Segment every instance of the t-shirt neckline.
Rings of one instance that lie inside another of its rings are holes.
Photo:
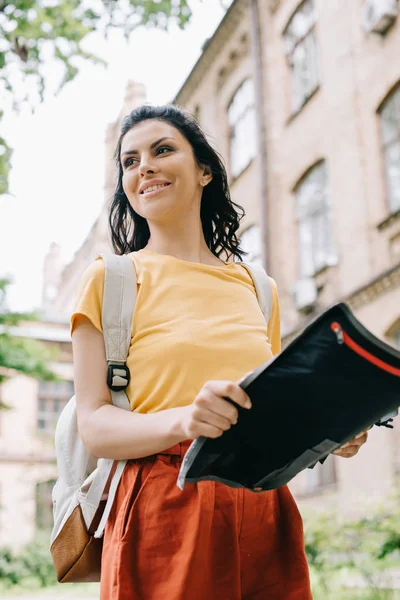
[[[230,268],[236,264],[234,262],[221,264],[222,265],[211,265],[204,263],[193,262],[178,258],[172,255],[158,253],[153,251],[147,250],[144,248],[136,252],[141,253],[149,254],[151,255],[160,257],[160,259],[166,259],[179,262],[177,263],[182,263],[186,265],[199,267],[203,267],[213,269],[221,269]]]

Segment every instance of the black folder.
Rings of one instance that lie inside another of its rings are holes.
[[[331,453],[363,430],[375,424],[389,424],[400,405],[400,352],[378,339],[359,322],[346,304],[340,303],[331,307],[315,320],[278,355],[255,370],[240,384],[252,400],[252,408],[248,410],[239,408],[239,422],[217,439],[199,438],[192,443],[183,460],[177,483],[182,490],[185,484],[205,480],[216,480],[233,487],[244,487],[254,491],[272,490],[288,483],[297,473],[322,461]]]

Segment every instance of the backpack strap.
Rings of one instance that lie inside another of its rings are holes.
[[[106,356],[108,367],[107,383],[112,393],[113,405],[130,410],[130,406],[124,390],[129,385],[130,375],[126,362],[129,350],[132,333],[132,321],[136,298],[136,274],[133,261],[127,256],[121,256],[110,254],[103,254],[99,257],[105,261],[105,274],[102,313],[102,325]]]
[[[257,263],[249,263],[241,262],[240,264],[247,270],[252,278],[256,292],[258,301],[266,322],[268,324],[272,311],[272,305],[273,301],[272,296],[272,286],[270,278],[263,267]]]
[[[130,374],[126,363],[132,335],[132,322],[136,299],[136,273],[133,261],[129,257],[110,254],[103,254],[98,257],[105,261],[105,273],[102,312],[102,325],[106,356],[108,366],[107,383],[111,391],[112,401],[116,407],[131,411],[131,408],[125,390],[130,380]],[[99,459],[96,475],[87,494],[85,505],[90,514],[85,515],[85,523],[91,523],[99,505],[113,466],[115,461],[108,459]],[[110,484],[106,504],[100,522],[94,535],[96,538],[102,537],[106,523],[114,501],[117,488],[127,461],[122,459],[118,463]]]

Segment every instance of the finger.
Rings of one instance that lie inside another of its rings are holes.
[[[191,433],[190,438],[195,439],[202,436],[209,438],[216,438],[221,436],[224,432],[223,430],[216,427],[212,425],[205,423],[200,423],[200,421]]]
[[[341,448],[346,448],[350,446],[357,445],[362,445],[366,440],[368,436],[368,434],[364,432],[353,438],[341,446]]]
[[[208,381],[204,387],[216,395],[222,398],[226,397],[231,400],[235,403],[242,407],[247,409],[251,408],[251,401],[249,397],[246,393],[237,383],[229,381]]]
[[[353,446],[343,450],[339,449],[333,452],[334,455],[344,458],[350,458],[356,455],[359,449],[359,447],[353,447]]]
[[[347,448],[351,446],[360,446],[364,444],[367,440],[368,436],[368,433],[365,433],[360,436],[362,437],[356,437],[351,440],[342,446],[340,447],[343,448]]]
[[[350,457],[355,455],[360,449],[362,445],[357,443],[358,444],[354,444],[346,445],[340,448],[333,452],[334,455],[341,456]]]
[[[369,431],[372,427],[371,425],[370,427],[369,427],[361,432],[357,435],[356,435],[354,439],[357,439],[361,437]]]
[[[198,408],[205,412],[212,413],[226,419],[231,424],[236,423],[238,418],[238,409],[231,403],[219,397],[207,390],[203,390],[201,394],[195,399],[195,409]]]
[[[364,433],[361,437],[357,437],[355,440],[353,445],[363,446],[362,445],[367,441],[368,437],[368,433]]]
[[[194,407],[192,415],[195,421],[216,427],[224,431],[228,430],[233,424],[230,420],[216,413],[206,409],[204,409],[200,407]]]

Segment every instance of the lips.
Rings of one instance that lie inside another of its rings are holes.
[[[139,193],[142,195],[146,195],[146,194],[154,192],[169,186],[171,182],[159,180],[154,180],[154,181],[143,183],[142,184],[139,189]]]

